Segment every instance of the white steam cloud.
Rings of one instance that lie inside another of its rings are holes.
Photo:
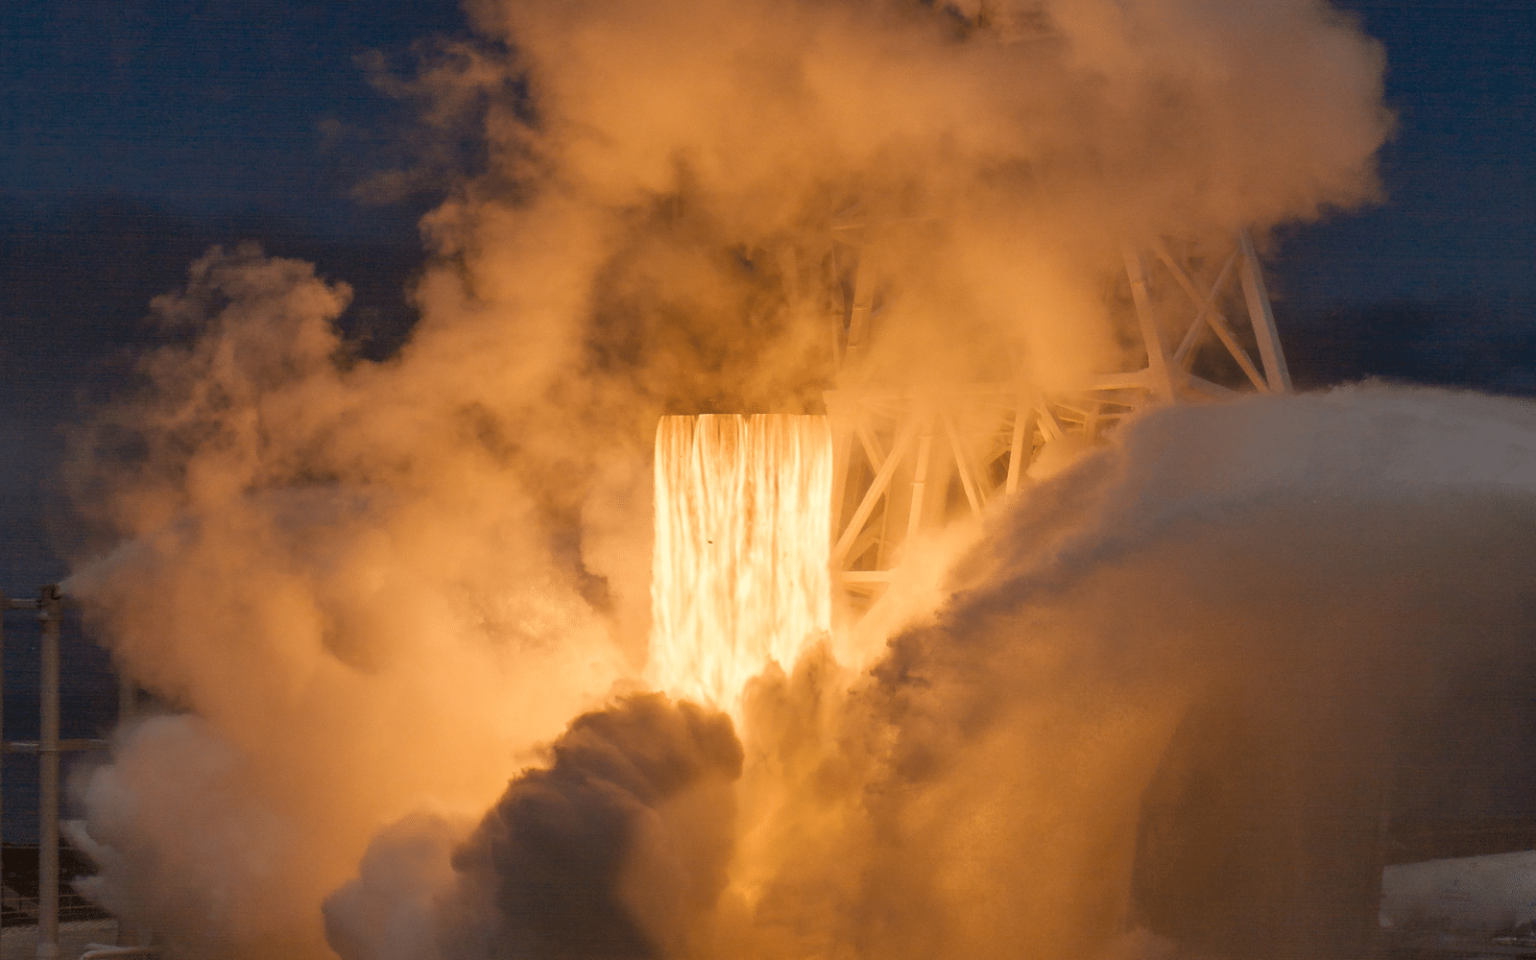
[[[422,317],[408,345],[385,362],[357,360],[334,330],[350,294],[304,265],[244,249],[211,251],[155,313],[194,334],[145,360],[142,387],[83,430],[70,482],[104,549],[71,580],[125,670],[185,711],[121,730],[115,760],[78,786],[103,869],[92,895],[158,931],[175,957],[553,956],[565,948],[507,917],[505,886],[536,871],[486,838],[545,835],[507,811],[556,780],[627,792],[608,904],[630,920],[643,955],[1082,955],[1125,917],[1136,804],[1191,690],[1255,649],[1323,665],[1334,646],[1294,642],[1295,611],[1338,610],[1316,635],[1423,636],[1428,623],[1349,619],[1360,596],[1395,610],[1376,525],[1340,538],[1339,523],[1370,505],[1387,531],[1413,511],[1484,510],[1487,522],[1459,527],[1470,565],[1443,571],[1430,533],[1389,551],[1392,568],[1452,590],[1522,549],[1500,508],[1526,494],[1524,475],[1492,465],[1531,446],[1523,409],[1484,400],[1371,392],[1155,415],[1124,433],[1121,447],[1030,493],[991,525],[934,625],[904,635],[872,674],[852,677],[825,655],[772,669],[747,691],[736,780],[724,747],[675,746],[721,719],[643,698],[650,599],[652,435],[663,413],[817,411],[830,378],[831,333],[817,292],[838,281],[851,242],[884,276],[877,340],[848,375],[912,386],[1015,373],[1043,391],[1072,388],[1128,351],[1104,299],[1125,243],[1169,233],[1197,241],[1307,218],[1374,198],[1373,157],[1391,123],[1381,104],[1382,52],[1339,13],[1317,0],[1063,0],[963,9],[887,0],[485,1],[469,10],[481,37],[429,66],[415,83],[443,118],[479,103],[487,165],[424,223],[434,260],[413,291]],[[605,730],[610,755],[640,771],[602,779],[569,757],[583,731]],[[1434,430],[1466,438],[1460,474],[1435,473],[1423,454]],[[648,763],[698,768],[692,787],[646,792]],[[1507,597],[1495,576],[1464,602],[1488,618]],[[487,911],[466,917],[475,876]]]

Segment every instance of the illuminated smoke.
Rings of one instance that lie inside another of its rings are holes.
[[[831,629],[831,589],[829,569],[832,448],[830,432],[823,417],[706,415],[662,418],[656,435],[656,535],[652,579],[654,621],[649,672],[661,689],[705,703],[733,708],[747,682],[772,664],[789,670],[812,643],[824,638]]]
[[[878,267],[872,340],[843,370],[845,381],[919,388],[1008,375],[1039,391],[1069,390],[1135,356],[1106,301],[1126,241],[1227,239],[1373,199],[1375,154],[1391,124],[1381,104],[1382,51],[1343,16],[1315,0],[1057,0],[971,8],[884,0],[476,0],[468,9],[479,39],[444,49],[407,85],[446,135],[478,137],[485,165],[423,222],[432,262],[410,292],[421,321],[396,357],[360,360],[335,331],[349,292],[303,264],[244,249],[211,251],[153,312],[182,335],[143,362],[139,386],[81,430],[69,480],[96,547],[70,583],[123,669],[184,712],[121,732],[114,761],[77,785],[103,868],[92,895],[158,930],[175,957],[327,957],[321,903],[353,882],[394,892],[329,916],[336,944],[376,944],[379,929],[402,930],[394,958],[436,948],[439,897],[459,879],[448,854],[574,718],[653,686],[706,698],[742,718],[736,849],[717,907],[653,940],[666,954],[764,956],[1080,955],[1124,894],[1125,821],[1180,700],[1173,674],[1220,645],[1189,643],[1160,664],[1118,654],[1232,613],[1149,561],[1139,587],[1182,618],[1133,620],[1112,636],[1094,632],[1115,596],[1039,618],[1014,579],[980,580],[934,630],[909,634],[871,675],[850,675],[810,638],[827,622],[818,586],[802,585],[806,631],[720,634],[731,655],[705,666],[706,636],[652,621],[654,438],[663,415],[717,411],[816,416],[833,381],[828,291],[848,282],[852,251]],[[1282,405],[1170,414],[1127,436],[1127,452],[1034,488],[987,529],[980,554],[1025,555],[1045,571],[1066,531],[1077,530],[1076,567],[1052,574],[1087,591],[1104,571],[1083,559],[1182,494],[1133,481],[1164,454],[1136,445],[1146,435],[1200,463],[1308,460],[1312,414],[1290,428]],[[1274,417],[1272,446],[1201,447],[1201,417]],[[1382,423],[1352,421],[1340,444],[1376,442]],[[1242,513],[1248,492],[1215,489],[1206,506]],[[1412,423],[1433,421],[1443,397],[1413,407]],[[1027,911],[999,891],[1037,890]],[[805,569],[811,550],[775,562]]]

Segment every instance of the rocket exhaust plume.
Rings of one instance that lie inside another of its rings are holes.
[[[1125,244],[1199,249],[1374,199],[1373,156],[1388,132],[1380,48],[1321,0],[1023,0],[994,5],[873,0],[470,0],[475,41],[439,47],[397,91],[420,98],[430,129],[484,143],[483,168],[458,178],[422,228],[433,259],[410,293],[421,320],[397,356],[368,362],[336,332],[350,292],[307,265],[245,248],[210,251],[152,312],[179,335],[143,362],[138,387],[81,429],[69,478],[88,543],[71,584],[121,667],[176,708],[119,733],[114,760],[76,784],[100,872],[91,895],[160,933],[171,957],[384,960],[562,957],[1089,958],[1134,920],[1128,901],[1139,799],[1188,701],[1217,688],[1273,693],[1269,676],[1327,675],[1345,654],[1388,664],[1399,643],[1442,653],[1453,645],[1434,617],[1392,618],[1402,593],[1370,566],[1386,554],[1402,577],[1458,594],[1494,651],[1510,641],[1496,614],[1525,597],[1506,572],[1526,565],[1525,474],[1500,472],[1506,451],[1533,449],[1529,411],[1495,401],[1379,389],[1156,413],[1121,425],[1114,445],[987,507],[942,594],[866,646],[875,662],[842,662],[827,567],[832,460],[823,397],[832,386],[925,396],[986,379],[1028,398],[1060,395],[1146,359],[1125,325]],[[1409,669],[1360,680],[1373,717],[1427,696],[1425,676]],[[1294,637],[1278,600],[1264,632],[1239,629],[1259,586],[1316,616]],[[1406,528],[1454,538],[1464,562],[1441,565],[1427,541],[1396,550]],[[1466,471],[1439,474],[1425,437],[1456,434]],[[912,440],[913,450],[974,440],[960,418]],[[1340,521],[1391,489],[1363,532]],[[947,515],[945,478],[932,476],[932,516]],[[1448,519],[1472,503],[1483,521],[1458,528]],[[862,437],[871,464],[892,448]]]
[[[733,709],[747,682],[773,664],[787,671],[807,648],[831,630],[831,586],[828,565],[832,471],[831,437],[824,417],[775,415],[705,415],[697,417],[664,416],[657,429],[655,459],[655,556],[652,567],[653,625],[650,671],[658,687],[677,696]]]

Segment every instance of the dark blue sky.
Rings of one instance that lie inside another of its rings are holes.
[[[258,213],[298,231],[340,237],[409,240],[418,208],[369,206],[350,199],[357,181],[397,159],[409,111],[372,88],[360,61],[372,52],[403,61],[414,41],[465,31],[453,0],[377,4],[359,0],[12,0],[0,10],[0,197],[49,210],[109,195],[132,198],[190,217]],[[1536,288],[1536,205],[1531,169],[1536,143],[1532,66],[1536,59],[1536,4],[1528,0],[1344,0],[1389,50],[1389,101],[1401,119],[1397,136],[1382,158],[1388,196],[1384,207],[1296,233],[1279,268],[1280,294],[1311,305],[1325,301],[1530,296]]]
[[[262,0],[17,0],[0,10],[0,181],[11,198],[48,207],[117,193],[195,216],[252,211],[283,217],[303,229],[350,237],[396,231],[411,218],[350,202],[350,190],[365,172],[389,165],[407,111],[372,87],[360,60],[372,52],[402,59],[417,39],[463,32],[462,19],[452,0],[391,4],[352,0]]]
[[[357,0],[13,0],[0,11],[0,196],[48,209],[117,194],[193,217],[259,213],[302,231],[343,237],[409,239],[418,209],[361,205],[349,197],[361,177],[396,160],[409,111],[372,88],[359,61],[371,52],[402,60],[422,38],[465,32],[453,0],[394,3]],[[1283,294],[1305,302],[1415,298],[1530,296],[1536,288],[1536,215],[1531,168],[1536,149],[1532,64],[1536,62],[1536,4],[1528,0],[1344,0],[1389,50],[1389,101],[1400,117],[1399,133],[1382,158],[1388,194],[1384,207],[1299,233],[1286,250],[1295,278],[1280,264]]]
[[[1340,5],[1357,12],[1368,32],[1386,44],[1388,101],[1399,117],[1398,132],[1381,157],[1387,198],[1380,208],[1336,219],[1323,227],[1299,231],[1286,251],[1295,262],[1278,264],[1288,297],[1313,303],[1343,299],[1364,302],[1403,298],[1418,299],[1530,297],[1536,290],[1536,104],[1536,4],[1528,0],[1348,0]]]

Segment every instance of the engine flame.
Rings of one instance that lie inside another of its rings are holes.
[[[655,685],[671,694],[734,711],[745,683],[774,662],[788,670],[806,647],[828,633],[832,614],[829,563],[832,443],[825,417],[778,415],[664,416],[657,428],[655,451],[655,538],[652,587],[653,620],[650,671]]]

